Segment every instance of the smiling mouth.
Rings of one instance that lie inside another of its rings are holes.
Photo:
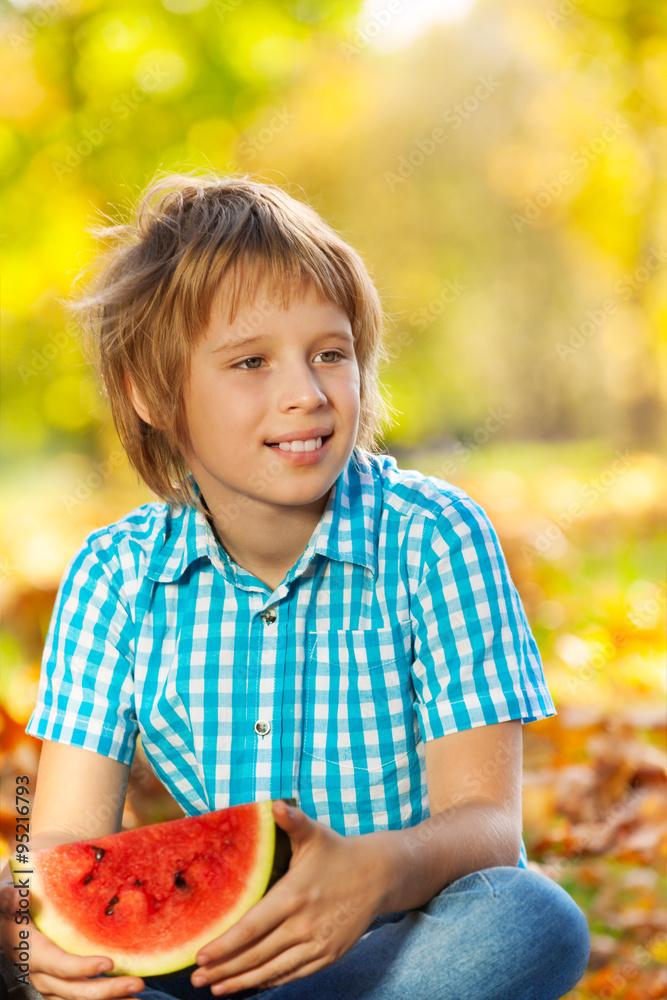
[[[333,434],[329,434],[324,436],[307,440],[298,440],[290,442],[272,443],[267,443],[267,447],[276,448],[283,451],[289,451],[295,453],[311,452],[319,449]]]

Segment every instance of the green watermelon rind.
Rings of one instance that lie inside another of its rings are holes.
[[[182,944],[158,955],[153,947],[150,952],[127,954],[113,948],[106,955],[103,946],[91,941],[71,923],[59,908],[51,904],[44,890],[39,871],[38,851],[31,858],[33,872],[30,878],[31,904],[31,917],[38,929],[67,953],[83,956],[111,957],[115,964],[109,976],[133,975],[142,976],[172,975],[194,966],[196,956],[204,946],[222,934],[240,919],[266,892],[269,887],[286,869],[283,862],[278,864],[276,857],[276,832],[281,832],[274,822],[271,799],[255,803],[261,822],[257,865],[234,909],[226,911],[219,921],[213,921]],[[10,860],[11,871],[18,875],[22,870]],[[283,872],[276,871],[279,866]]]

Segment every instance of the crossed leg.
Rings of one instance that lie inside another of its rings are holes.
[[[569,895],[560,886],[539,874],[522,868],[498,867],[470,874],[451,884],[424,907],[378,918],[363,937],[333,965],[302,979],[268,989],[243,991],[229,995],[239,1000],[257,995],[270,1000],[401,1000],[525,1000],[559,1000],[580,980],[588,962],[590,939],[586,919]],[[140,1000],[212,1000],[209,988],[194,989],[187,978],[163,982],[147,980],[147,989],[136,996]]]

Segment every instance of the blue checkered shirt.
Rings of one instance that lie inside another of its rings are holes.
[[[345,835],[413,826],[429,816],[423,742],[457,731],[516,718],[526,722],[554,714],[538,651],[495,532],[484,511],[460,489],[435,478],[397,468],[395,458],[356,451],[340,474],[305,551],[274,591],[229,558],[202,513],[153,502],[90,534],[68,565],[60,585],[44,651],[38,702],[26,730],[34,736],[82,747],[130,764],[138,734],[152,767],[187,815],[266,798],[296,797],[304,812]]]

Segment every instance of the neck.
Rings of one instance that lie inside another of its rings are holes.
[[[313,503],[295,507],[283,507],[258,503],[250,499],[244,509],[238,510],[235,517],[210,515],[208,519],[218,540],[234,562],[275,589],[305,550],[326,506],[330,491]]]

